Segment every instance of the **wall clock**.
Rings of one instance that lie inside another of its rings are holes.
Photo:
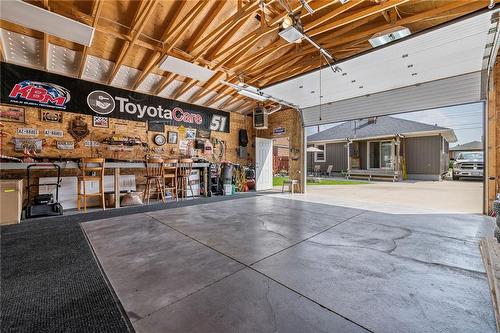
[[[157,134],[156,136],[155,134],[154,140],[155,144],[159,145],[160,146],[164,145],[166,142],[166,138],[165,136],[161,134]]]

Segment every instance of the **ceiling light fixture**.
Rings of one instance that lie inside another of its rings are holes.
[[[369,39],[369,42],[374,48],[394,41],[408,36],[412,33],[407,27],[398,26],[375,34]]]
[[[300,13],[295,15],[293,13],[289,13],[283,20],[278,35],[290,43],[301,43],[303,38],[320,51],[320,56],[323,56],[330,67],[334,73],[342,71],[338,66],[333,66],[332,62],[336,59],[325,49],[322,47],[303,31],[303,27],[300,18]]]
[[[42,32],[86,46],[91,46],[94,34],[95,28],[44,9],[20,0],[13,0],[9,1],[2,1],[2,7],[0,13],[0,19]]]
[[[215,73],[215,72],[207,68],[199,66],[187,61],[171,56],[167,56],[162,62],[159,67],[162,70],[177,74],[194,79],[200,81],[208,81]]]
[[[268,101],[272,101],[282,105],[284,105],[298,110],[298,106],[294,104],[274,97],[261,91],[259,88],[251,86],[242,82],[235,84],[224,81],[219,82],[230,87],[236,90],[238,94],[254,99],[261,102]]]

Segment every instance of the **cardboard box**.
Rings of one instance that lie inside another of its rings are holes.
[[[12,224],[19,223],[21,218],[22,207],[23,201],[23,180],[0,180],[0,225]]]

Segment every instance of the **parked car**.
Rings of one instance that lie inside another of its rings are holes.
[[[472,177],[476,178],[484,176],[484,156],[483,152],[460,152],[457,156],[455,161],[453,164],[452,176],[453,180],[457,180],[463,177]]]

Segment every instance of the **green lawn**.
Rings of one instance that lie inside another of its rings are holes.
[[[364,184],[368,184],[367,182],[361,181],[343,180],[339,180],[323,179],[319,182],[313,182],[309,181],[308,180],[307,185],[313,185],[311,186],[318,185],[353,185]],[[273,180],[273,186],[282,186],[285,179],[288,179],[285,177],[274,177]]]

